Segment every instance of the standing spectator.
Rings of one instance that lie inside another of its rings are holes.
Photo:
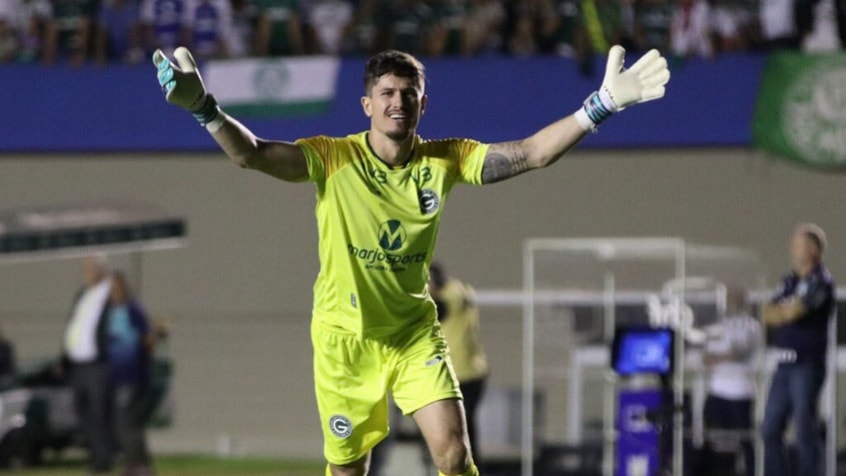
[[[353,21],[354,7],[350,0],[316,0],[311,2],[307,10],[307,24],[311,39],[310,43],[314,44],[313,53],[335,55],[341,51],[345,27]]]
[[[427,51],[430,38],[430,30],[434,21],[434,12],[425,0],[398,0],[389,11],[387,26],[387,35],[388,47],[414,54],[421,54]]]
[[[756,357],[763,344],[763,335],[760,323],[752,316],[744,288],[729,288],[726,293],[726,312],[719,322],[705,329],[708,337],[704,350],[704,359],[708,373],[708,387],[704,410],[704,422],[707,433],[706,456],[701,474],[709,475],[718,473],[721,468],[735,466],[734,456],[740,451],[743,455],[746,476],[754,475],[754,452],[751,436],[753,425],[753,406],[756,393],[755,376]],[[726,460],[718,455],[730,455]],[[719,431],[711,434],[712,429]]]
[[[232,0],[232,33],[229,44],[230,55],[234,58],[246,57],[252,54],[254,42],[256,24],[258,15],[257,9],[252,0]]]
[[[766,49],[798,49],[800,44],[796,28],[794,6],[795,0],[761,0],[759,8],[759,20],[762,46]]]
[[[93,19],[96,12],[96,0],[52,0],[53,14],[47,25],[44,41],[44,54],[43,59],[45,64],[52,64],[60,58],[67,58],[72,66],[81,67],[89,56],[91,44],[91,37],[93,33]]]
[[[17,32],[13,29],[12,21],[0,12],[0,64],[11,62],[16,59],[20,48],[20,44],[17,36]]]
[[[594,53],[603,54],[607,53],[611,45],[625,43],[627,39],[626,30],[624,26],[621,4],[618,0],[583,0],[582,5],[582,20],[590,48]]]
[[[19,60],[23,62],[31,62],[43,57],[43,47],[48,25],[53,15],[53,9],[49,0],[20,0],[19,4],[14,7],[18,14],[14,27],[17,31],[20,43]],[[14,0],[11,0],[11,5],[15,4]]]
[[[762,316],[765,324],[773,329],[773,345],[779,352],[779,363],[773,377],[766,405],[762,430],[765,452],[765,476],[796,474],[804,476],[817,476],[821,474],[819,464],[822,459],[822,444],[818,416],[818,400],[825,379],[829,324],[835,309],[835,287],[832,276],[822,262],[822,255],[826,246],[825,232],[816,224],[799,224],[790,239],[790,252],[793,270],[783,278],[781,285],[772,300],[763,307]],[[796,434],[798,468],[791,473],[785,470],[787,463],[784,445],[784,433],[791,414]]]
[[[185,9],[182,23],[184,41],[186,45],[196,52],[198,59],[203,60],[229,57],[229,45],[233,36],[232,23],[232,9],[230,0],[185,0]]]
[[[139,302],[134,298],[124,274],[117,272],[112,275],[109,302],[109,360],[112,382],[114,386],[114,411],[116,436],[123,454],[124,476],[152,476],[152,460],[147,446],[145,432],[147,411],[147,399],[150,381],[150,368],[151,356],[155,343],[155,336],[150,327],[146,313]]]
[[[113,399],[109,377],[108,302],[111,284],[110,275],[105,256],[91,256],[83,261],[83,286],[73,303],[71,315],[66,328],[63,345],[63,367],[69,374],[77,415],[89,446],[91,469],[94,474],[109,473],[113,466],[113,447],[110,410]]]
[[[582,12],[579,0],[554,0],[554,8],[557,19],[557,26],[554,38],[555,48],[555,53],[561,56],[583,60],[586,56],[584,36],[584,32],[582,24]]]
[[[668,0],[639,0],[634,6],[634,42],[637,50],[646,51],[654,48],[660,51],[668,51],[670,44],[670,27],[672,8]]]
[[[468,8],[463,55],[468,56],[473,56],[497,54],[501,52],[503,47],[503,32],[505,20],[505,9],[500,0],[470,0]]]
[[[4,388],[13,383],[17,373],[17,369],[15,351],[14,347],[11,341],[0,331],[0,389]]]
[[[433,19],[429,34],[429,40],[427,44],[427,53],[431,56],[457,56],[462,53],[466,39],[466,29],[468,24],[467,7],[462,0],[437,0],[432,3]]]
[[[99,8],[95,30],[95,58],[100,63],[118,61],[133,64],[140,62],[145,57],[142,45],[142,34],[139,9],[138,3],[134,0],[103,0]]]
[[[673,10],[670,22],[670,49],[674,55],[683,58],[695,57],[712,58],[713,50],[711,42],[709,23],[710,13],[710,6],[707,0],[679,0]]]
[[[380,28],[384,22],[380,22],[380,10],[377,0],[360,0],[353,12],[353,16],[342,32],[342,53],[346,55],[359,56],[372,54],[385,39],[385,32]]]
[[[258,18],[256,30],[256,38],[255,53],[261,56],[288,56],[303,55],[305,51],[301,25],[302,19],[301,8],[299,0],[255,0],[258,11]]]
[[[756,20],[755,16],[750,9],[750,5],[743,0],[713,0],[711,9],[712,21],[711,27],[717,52],[734,52],[743,51],[751,47],[756,40],[754,31]]]
[[[159,49],[171,52],[183,42],[183,25],[185,6],[185,0],[141,0],[140,11],[140,16],[145,44],[151,49]]]

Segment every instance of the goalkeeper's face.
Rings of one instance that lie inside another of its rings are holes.
[[[390,74],[385,74],[379,78],[367,95],[362,98],[362,104],[365,114],[371,118],[371,131],[380,133],[397,142],[406,140],[414,136],[427,99],[421,85],[411,79]]]

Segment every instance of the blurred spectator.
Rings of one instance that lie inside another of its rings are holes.
[[[439,321],[449,348],[449,354],[463,397],[471,449],[475,460],[480,461],[480,452],[478,442],[477,410],[483,396],[488,376],[488,365],[486,356],[479,337],[479,312],[472,287],[457,279],[450,277],[441,263],[432,263],[430,270],[429,289],[437,307]]]
[[[20,48],[17,32],[14,28],[14,10],[7,12],[2,10],[6,4],[11,4],[11,1],[5,1],[0,0],[0,64],[12,61],[16,59]]]
[[[799,40],[796,28],[794,6],[795,0],[761,0],[759,8],[759,18],[761,33],[762,46],[767,49],[797,49],[799,46]]]
[[[133,0],[103,0],[99,8],[97,19],[95,42],[95,58],[100,63],[105,63],[111,61],[119,61],[134,64],[146,59],[142,46],[142,35],[138,3]]]
[[[256,40],[254,53],[260,56],[286,56],[301,55],[305,53],[304,43],[301,29],[302,19],[301,7],[299,0],[256,0],[256,6],[258,10],[258,18],[256,30]]]
[[[190,49],[197,60],[201,61],[211,59],[225,58],[229,56],[229,45],[233,36],[232,23],[232,9],[230,0],[185,0],[184,13],[182,24],[184,35],[184,45]]]
[[[456,56],[462,54],[466,38],[466,28],[468,24],[468,13],[466,4],[460,0],[432,0],[433,19],[429,34],[429,39],[426,53],[430,56]]]
[[[381,46],[384,39],[384,32],[380,32],[380,26],[385,22],[380,22],[379,10],[377,0],[360,0],[353,12],[352,20],[343,28],[341,44],[342,52],[347,55],[358,56],[366,56],[372,54]]]
[[[91,256],[83,261],[83,286],[74,300],[70,318],[67,324],[63,344],[63,368],[68,371],[77,415],[89,448],[92,473],[97,474],[109,474],[113,465],[113,447],[110,405],[113,400],[109,376],[108,305],[111,282],[107,261],[104,256]]]
[[[670,49],[673,55],[683,58],[692,57],[710,58],[713,54],[709,27],[710,7],[707,0],[679,0],[673,10],[670,22]]]
[[[506,50],[509,55],[518,57],[523,56],[530,56],[538,53],[538,48],[535,39],[535,35],[534,24],[531,17],[527,14],[520,14],[514,19],[512,33],[507,40]]]
[[[16,376],[17,371],[15,351],[14,347],[11,341],[3,334],[2,330],[0,330],[0,389],[5,388],[13,382]]]
[[[823,446],[818,407],[820,394],[826,377],[829,323],[836,314],[836,285],[822,258],[827,242],[825,233],[817,224],[805,223],[797,226],[791,236],[789,245],[792,268],[783,278],[771,300],[762,307],[763,322],[773,330],[771,345],[779,362],[771,380],[761,429],[764,445],[764,475],[769,476],[784,476],[790,474],[809,476],[821,476]],[[786,471],[788,454],[785,445],[785,435],[790,419],[793,423],[796,442],[796,464],[793,472]]]
[[[708,475],[719,474],[721,468],[734,467],[737,453],[743,455],[745,476],[754,476],[754,453],[752,440],[753,420],[753,406],[756,393],[755,372],[757,357],[763,345],[763,331],[759,321],[752,316],[745,289],[733,286],[726,291],[726,314],[716,323],[706,328],[707,340],[704,349],[704,359],[708,372],[708,387],[704,410],[704,422],[707,433],[705,457],[699,474]],[[711,433],[714,429],[722,433]]]
[[[354,5],[348,0],[315,0],[309,4],[306,16],[310,42],[314,46],[310,49],[313,53],[336,55],[341,51],[344,28],[353,21],[354,13]]]
[[[505,10],[500,0],[469,0],[465,31],[465,40],[462,53],[466,56],[488,55],[495,53],[500,53],[503,47],[503,31],[505,20]]]
[[[741,0],[713,0],[711,12],[712,22],[711,26],[716,52],[735,52],[747,50],[757,41],[755,32],[757,22],[757,18],[747,3]]]
[[[258,15],[257,9],[252,0],[232,0],[232,34],[228,45],[231,56],[237,58],[250,56],[253,50],[255,38],[254,34]]]
[[[587,46],[584,35],[584,30],[582,24],[582,12],[579,0],[554,0],[554,10],[557,17],[557,27],[554,36],[554,50],[557,55],[584,60],[587,54],[586,47]]]
[[[639,0],[634,6],[634,44],[636,49],[646,51],[654,48],[663,52],[668,50],[670,45],[670,19],[672,14],[670,2],[666,0]]]
[[[47,64],[51,64],[61,58],[67,58],[72,66],[80,67],[89,56],[93,31],[93,19],[96,12],[96,0],[52,0],[53,12],[52,18],[48,21],[44,41],[44,50],[43,61]]]
[[[582,4],[583,23],[591,50],[595,53],[605,55],[612,45],[625,43],[626,33],[624,26],[621,5],[618,0],[584,0]]]
[[[43,55],[43,46],[48,24],[53,15],[53,9],[49,0],[19,0],[16,10],[18,14],[15,26],[20,43],[18,57],[20,61],[27,62],[34,61]],[[6,0],[14,4],[16,0]]]
[[[389,11],[387,22],[387,39],[389,47],[395,49],[419,55],[428,50],[430,37],[429,33],[434,21],[434,12],[425,0],[398,0]]]
[[[115,430],[120,449],[123,455],[124,476],[152,476],[152,460],[147,445],[145,431],[147,420],[147,408],[150,379],[151,356],[155,343],[155,335],[152,331],[146,313],[140,303],[134,298],[124,275],[118,271],[112,275],[109,302],[109,361],[114,392]]]
[[[174,49],[182,43],[183,25],[185,6],[185,0],[141,0],[140,11],[140,17],[146,49],[150,52],[156,49],[160,49],[167,54],[171,54]]]

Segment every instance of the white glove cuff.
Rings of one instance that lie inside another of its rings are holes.
[[[589,132],[596,132],[596,125],[589,117],[587,113],[583,107],[576,110],[574,114],[575,118],[584,131]]]

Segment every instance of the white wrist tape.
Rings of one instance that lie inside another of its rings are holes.
[[[219,111],[218,115],[212,120],[205,125],[205,127],[209,133],[214,133],[222,127],[226,121],[225,120],[225,114],[221,111]]]

